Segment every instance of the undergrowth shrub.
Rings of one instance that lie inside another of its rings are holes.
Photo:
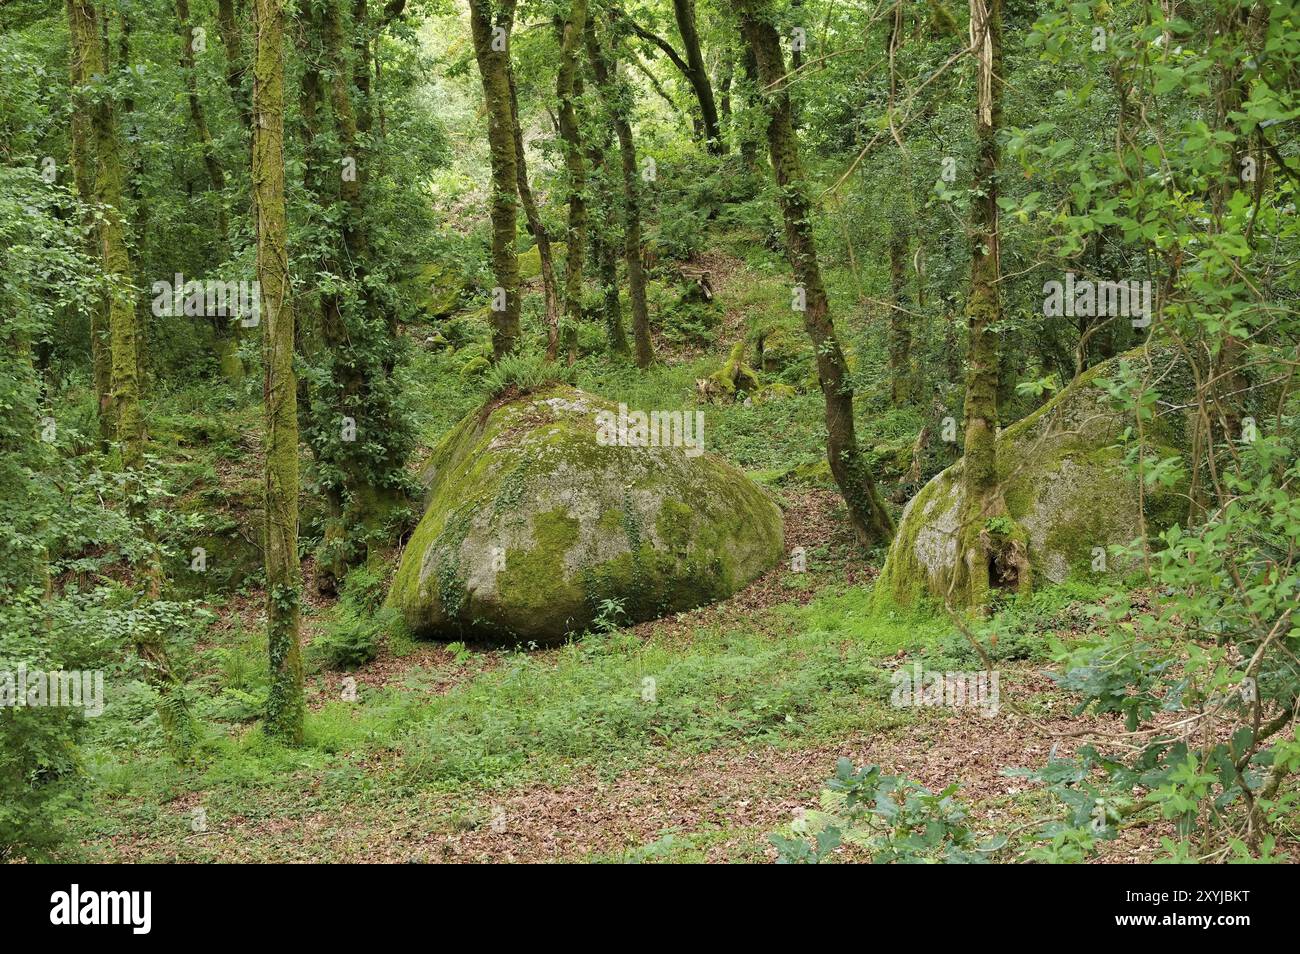
[[[401,625],[401,615],[396,609],[382,607],[387,583],[387,570],[373,563],[354,569],[347,577],[332,619],[321,634],[311,643],[311,655],[315,661],[332,669],[355,669],[377,657],[381,641]]]

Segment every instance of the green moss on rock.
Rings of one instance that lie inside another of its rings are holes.
[[[435,262],[422,266],[411,281],[412,291],[419,311],[429,319],[440,319],[452,315],[460,308],[467,285],[465,278],[451,265],[441,262]]]
[[[1097,547],[1107,551],[1106,572],[1123,572],[1128,567],[1110,557],[1109,547],[1131,543],[1145,529],[1157,533],[1176,519],[1181,488],[1149,490],[1141,496],[1136,478],[1124,461],[1123,434],[1131,421],[1098,385],[1099,378],[1117,376],[1122,362],[1165,368],[1162,391],[1176,406],[1182,383],[1179,360],[1168,349],[1142,348],[1093,367],[1037,411],[1002,431],[998,438],[998,472],[1009,517],[1022,530],[1033,577],[1037,583],[1096,575],[1093,569]],[[962,507],[961,460],[937,475],[907,504],[875,589],[878,604],[907,608],[931,600],[942,603],[955,573]],[[1187,453],[1180,441],[1186,430],[1176,414],[1159,419],[1151,429],[1156,445],[1164,456]]]
[[[541,277],[541,258],[538,246],[534,245],[517,256],[520,280],[528,283]],[[553,243],[551,247],[552,260],[558,269],[566,261],[567,247],[565,243]]]
[[[610,402],[565,385],[553,385],[503,403],[487,405],[463,419],[435,450],[424,472],[426,511],[404,553],[387,599],[416,633],[447,638],[482,636],[552,644],[591,625],[603,600],[617,599],[634,622],[676,612],[730,595],[782,559],[783,529],[780,510],[770,496],[732,465],[712,455],[688,456],[682,448],[607,446],[598,441],[597,413],[618,411]]]

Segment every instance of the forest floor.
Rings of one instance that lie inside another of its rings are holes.
[[[617,639],[591,637],[576,646],[528,653],[476,652],[424,642],[388,650],[355,673],[359,702],[340,702],[345,674],[322,670],[309,677],[308,748],[297,754],[269,744],[254,730],[236,728],[196,765],[180,769],[161,757],[98,765],[95,808],[82,819],[80,852],[87,860],[414,862],[463,861],[762,861],[776,857],[766,838],[818,804],[818,793],[841,756],[907,776],[936,791],[955,781],[978,829],[1005,833],[1052,812],[1035,784],[1003,774],[1003,767],[1038,767],[1090,730],[1116,730],[1114,719],[1072,716],[1070,703],[1033,658],[1001,662],[1001,711],[993,718],[977,708],[901,709],[891,706],[881,675],[912,662],[943,641],[944,626],[932,620],[872,621],[862,596],[874,571],[834,528],[837,500],[828,490],[784,490],[788,547],[823,542],[804,574],[774,570],[725,602],[636,627]],[[421,706],[467,694],[476,697],[463,718],[485,718],[519,699],[509,673],[527,671],[526,721],[495,741],[461,717],[430,727],[417,714]],[[601,744],[623,706],[652,710],[671,699],[675,711],[714,712],[692,731],[678,718],[620,725],[634,735],[606,751]],[[1033,615],[1035,647],[1081,624],[1077,602],[1055,600]],[[1162,830],[1150,827],[1128,831],[1104,850],[1102,861],[1139,861],[1155,852]],[[471,762],[452,775],[427,772],[421,734],[445,731],[441,751],[457,750]],[[858,673],[853,686],[829,685],[828,661]],[[642,672],[657,672],[657,703],[641,700]],[[329,609],[324,602],[308,615],[308,641]],[[593,681],[574,673],[594,656],[601,674]],[[257,616],[255,594],[230,610]],[[553,731],[556,718],[570,721],[567,730]]]

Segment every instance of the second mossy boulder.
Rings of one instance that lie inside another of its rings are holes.
[[[483,637],[545,644],[585,630],[601,615],[628,622],[650,619],[728,597],[782,559],[783,523],[780,509],[769,494],[727,461],[703,452],[698,411],[656,412],[642,442],[638,415],[594,395],[558,383],[518,397],[499,398],[464,418],[437,448],[425,471],[427,495],[425,514],[406,548],[387,599],[415,633],[445,638]]]
[[[1024,531],[1030,575],[1035,586],[1125,570],[1127,563],[1115,560],[1114,549],[1128,544],[1144,532],[1155,534],[1185,515],[1187,499],[1181,480],[1171,487],[1153,482],[1142,489],[1128,459],[1134,432],[1132,413],[1122,410],[1102,382],[1129,379],[1152,383],[1165,399],[1144,429],[1145,456],[1151,461],[1186,458],[1189,440],[1184,408],[1193,385],[1185,365],[1171,348],[1139,348],[1093,367],[1032,414],[1001,431],[997,439],[998,474],[1009,516]],[[960,521],[963,509],[962,460],[936,475],[906,506],[876,586],[877,598],[907,608],[921,601],[945,602],[957,568]]]

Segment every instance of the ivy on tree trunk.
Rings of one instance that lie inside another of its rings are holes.
[[[254,61],[252,178],[256,215],[256,265],[262,296],[265,444],[264,500],[265,504],[264,554],[266,582],[266,608],[270,680],[265,719],[267,733],[292,745],[302,744],[304,715],[303,676],[299,638],[301,576],[298,552],[298,500],[299,488],[298,431],[294,361],[294,302],[288,263],[284,149],[284,10],[279,0],[255,0],[256,44]]]

